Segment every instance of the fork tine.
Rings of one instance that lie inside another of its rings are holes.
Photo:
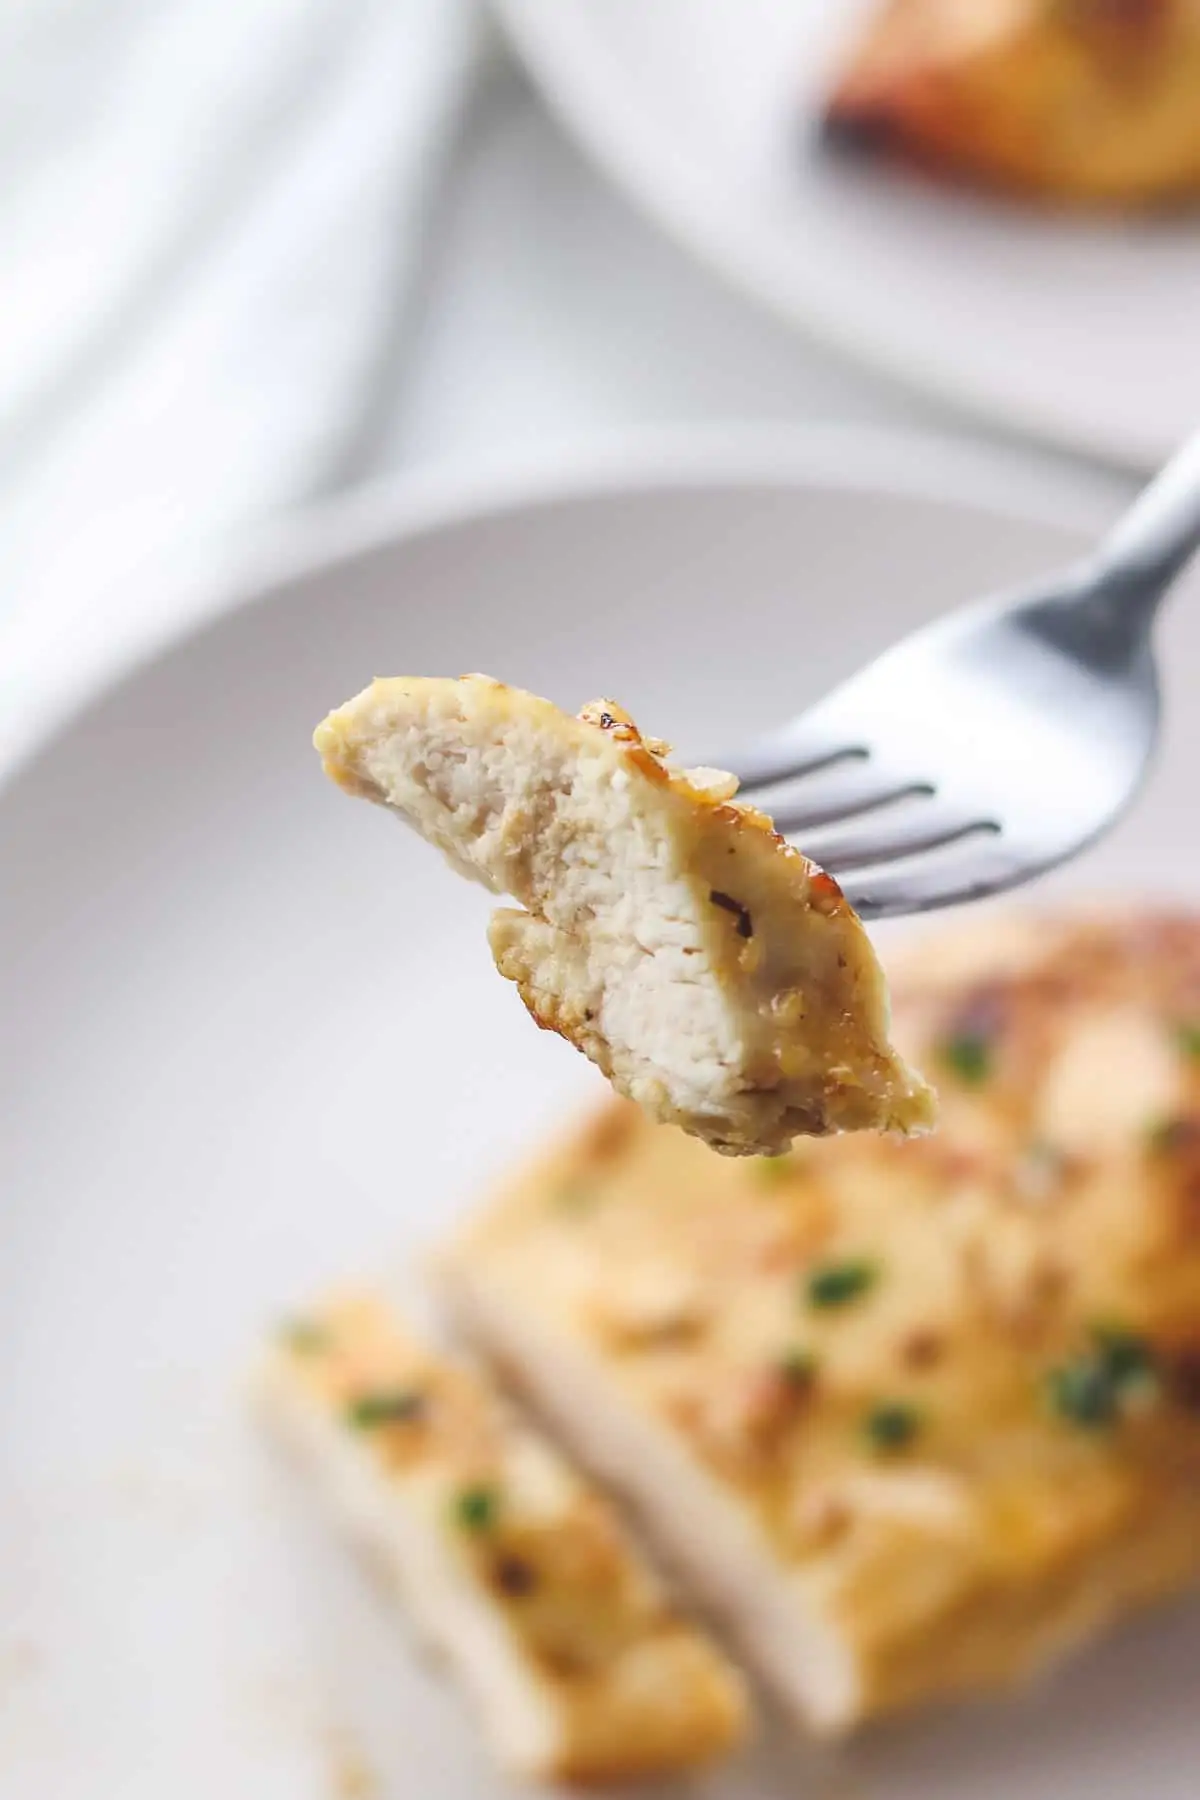
[[[786,797],[771,809],[776,829],[786,835],[836,824],[907,798],[930,797],[934,791],[931,785],[870,772],[869,767],[861,770],[831,770],[828,777],[811,778],[793,798]]]
[[[866,754],[865,748],[850,741],[841,734],[817,728],[805,720],[777,732],[765,734],[739,749],[735,757],[715,758],[712,765],[727,770],[736,776],[743,794],[789,779],[808,775],[843,763],[863,760]]]
[[[928,911],[997,894],[1029,878],[1036,870],[1005,846],[1001,833],[986,841],[932,864],[917,862],[908,868],[868,871],[841,884],[847,899],[864,919],[875,920]]]
[[[904,817],[892,823],[892,814],[847,833],[834,828],[800,844],[805,854],[834,875],[866,866],[893,863],[903,858],[947,847],[974,835],[997,833],[998,826],[982,818],[940,812],[937,808],[922,807],[911,817],[906,807]]]

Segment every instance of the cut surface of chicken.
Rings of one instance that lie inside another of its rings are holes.
[[[385,1573],[424,1635],[445,1653],[477,1707],[490,1743],[508,1768],[541,1778],[612,1781],[675,1772],[714,1761],[745,1736],[749,1712],[741,1679],[706,1635],[680,1615],[604,1497],[505,1404],[483,1374],[420,1344],[377,1295],[358,1292],[335,1297],[291,1322],[270,1347],[259,1388],[270,1421],[301,1458],[340,1522]]]
[[[939,1134],[908,1145],[869,1135],[800,1142],[786,1158],[730,1163],[616,1101],[515,1177],[443,1252],[439,1281],[455,1320],[547,1415],[573,1450],[623,1492],[662,1554],[683,1568],[748,1660],[806,1724],[830,1733],[917,1703],[1003,1686],[1043,1668],[1140,1605],[1195,1585],[1200,1565],[1200,920],[1134,908],[1122,915],[1021,916],[933,937],[893,971],[899,1040],[943,1076]]]
[[[726,1153],[782,1152],[795,1137],[861,1129],[921,1132],[934,1121],[932,1090],[892,1049],[884,977],[863,927],[834,882],[776,834],[766,816],[734,801],[735,783],[714,771],[678,771],[666,762],[666,745],[644,737],[614,702],[596,701],[574,719],[540,698],[479,675],[459,679],[382,679],[328,717],[315,736],[327,772],[344,788],[392,809],[441,850],[456,870],[521,905],[495,913],[489,935],[497,967],[517,988],[532,1017],[582,1050],[622,1094]]]

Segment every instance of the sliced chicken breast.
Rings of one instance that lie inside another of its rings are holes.
[[[524,908],[496,912],[489,937],[499,972],[515,982],[534,1020],[568,1039],[600,1067],[620,1093],[723,1151],[740,1154],[780,1152],[797,1136],[869,1128],[918,1133],[934,1120],[932,1092],[891,1048],[884,978],[866,934],[836,884],[776,834],[766,816],[732,802],[736,783],[711,771],[674,772],[665,761],[666,746],[643,738],[614,702],[597,702],[572,719],[546,701],[478,675],[456,680],[380,680],[323,722],[315,737],[328,773],[343,787],[393,809],[439,848],[457,870]]]
[[[748,1728],[742,1680],[707,1638],[678,1614],[605,1500],[503,1404],[482,1375],[421,1347],[378,1298],[361,1294],[334,1299],[288,1327],[271,1346],[260,1385],[270,1418],[302,1458],[341,1522],[388,1573],[421,1630],[445,1652],[470,1692],[498,1756],[515,1771],[536,1777],[610,1781],[672,1772],[707,1763],[735,1747]]]
[[[1200,195],[1200,0],[884,0],[841,75],[828,106],[827,123],[833,142],[884,155],[918,160],[940,173],[1016,190],[1054,201],[1142,209]]]
[[[454,1320],[542,1410],[574,1451],[624,1493],[662,1553],[683,1568],[752,1664],[807,1726],[836,1734],[874,1716],[954,1694],[1002,1686],[1054,1662],[1133,1608],[1196,1583],[1200,1556],[1200,922],[1141,913],[1119,918],[1035,918],[936,939],[894,983],[899,1038],[943,1077],[940,1133],[909,1145],[866,1135],[798,1144],[786,1158],[730,1163],[616,1102],[517,1177],[445,1250],[439,1279]]]

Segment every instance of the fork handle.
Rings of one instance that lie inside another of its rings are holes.
[[[1170,586],[1200,547],[1200,431],[1189,438],[1133,503],[1086,566],[1086,585],[1096,599],[1103,598],[1114,610],[1147,625]]]

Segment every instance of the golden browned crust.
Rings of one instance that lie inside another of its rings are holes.
[[[783,1150],[797,1135],[866,1129],[919,1133],[932,1125],[936,1101],[926,1082],[891,1049],[886,986],[869,938],[837,884],[779,835],[765,814],[735,800],[737,781],[718,770],[673,768],[664,742],[645,736],[615,701],[594,700],[574,719],[539,697],[477,674],[455,680],[404,677],[378,681],[323,721],[315,740],[327,772],[344,788],[392,808],[444,852],[456,870],[519,902],[494,914],[488,937],[499,972],[514,983],[535,1022],[577,1046],[628,1097],[728,1154]]]
[[[935,171],[1059,201],[1134,208],[1195,197],[1200,188],[1200,7],[1193,0],[941,0],[887,0],[841,76],[827,106],[827,129],[833,143],[918,161]]]
[[[915,956],[894,982],[898,1038],[942,1077],[942,1130],[908,1145],[866,1136],[800,1146],[787,1158],[732,1164],[618,1106],[605,1110],[513,1183],[449,1253],[451,1276],[537,1318],[545,1334],[608,1370],[616,1403],[652,1420],[754,1524],[799,1597],[852,1651],[858,1685],[855,1719],[965,1689],[990,1688],[1040,1666],[1132,1607],[1190,1584],[1200,1571],[1200,923],[1190,917],[1138,914],[989,926]]]
[[[746,1733],[747,1709],[742,1683],[708,1638],[677,1612],[622,1528],[611,1505],[507,1410],[480,1373],[432,1352],[415,1340],[376,1296],[356,1293],[337,1297],[287,1324],[272,1352],[276,1381],[291,1387],[351,1438],[356,1454],[368,1456],[401,1500],[410,1491],[427,1510],[431,1494],[444,1543],[511,1640],[512,1653],[542,1696],[554,1723],[554,1747],[541,1774],[582,1781],[643,1777],[702,1765],[730,1749]]]

